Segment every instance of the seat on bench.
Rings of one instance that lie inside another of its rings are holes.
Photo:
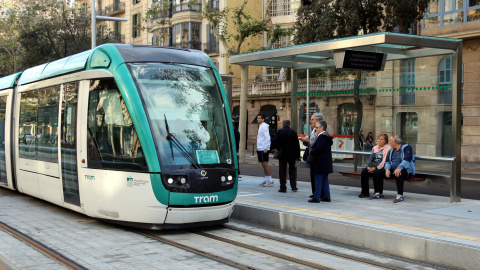
[[[339,173],[345,176],[361,176],[361,172],[351,171],[344,171]],[[423,178],[413,177],[415,178],[411,178],[405,179],[405,181],[410,182],[418,182],[427,181],[425,180],[427,179]],[[394,176],[390,178],[384,178],[387,180],[394,180],[396,179]]]

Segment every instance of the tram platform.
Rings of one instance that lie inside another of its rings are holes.
[[[288,189],[286,193],[279,193],[279,180],[274,178],[275,184],[272,188],[259,186],[264,178],[241,175],[237,203],[232,218],[264,225],[273,228],[325,239],[418,260],[433,262],[461,269],[480,269],[480,201],[464,199],[459,203],[450,203],[450,198],[405,192],[405,203],[392,203],[397,193],[393,191],[384,191],[384,200],[359,199],[360,188],[330,185],[332,202],[310,203],[308,201],[311,190],[310,183],[298,182],[298,193]]]

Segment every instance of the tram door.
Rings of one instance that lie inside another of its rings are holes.
[[[80,205],[79,189],[77,167],[77,104],[78,90],[79,82],[64,84],[61,111],[61,165],[62,181],[64,201],[71,204]]]
[[[10,145],[6,142],[10,141],[11,121],[6,119],[11,119],[11,100],[11,95],[12,91],[10,89],[9,91],[5,91],[0,94],[0,185],[5,186],[14,187],[10,184],[9,186],[9,179],[11,182],[11,168],[7,168],[7,164],[11,164],[10,159]]]

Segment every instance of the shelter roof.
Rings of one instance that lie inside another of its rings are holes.
[[[387,61],[430,56],[450,54],[462,46],[462,39],[456,39],[413,35],[385,32],[377,33],[312,43],[255,52],[231,56],[228,61],[231,64],[282,67],[286,67],[296,69],[303,69],[329,67],[335,66],[334,53],[338,51],[348,50],[383,53],[387,53]]]

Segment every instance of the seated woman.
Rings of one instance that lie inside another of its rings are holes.
[[[375,194],[369,199],[380,199],[384,198],[383,193],[383,182],[385,175],[385,169],[384,167],[387,155],[391,147],[388,143],[388,134],[379,134],[377,137],[377,145],[373,147],[370,157],[368,161],[367,167],[362,170],[361,175],[361,185],[362,189],[359,198],[369,198],[369,183],[368,181],[370,176],[373,176],[374,190]]]

